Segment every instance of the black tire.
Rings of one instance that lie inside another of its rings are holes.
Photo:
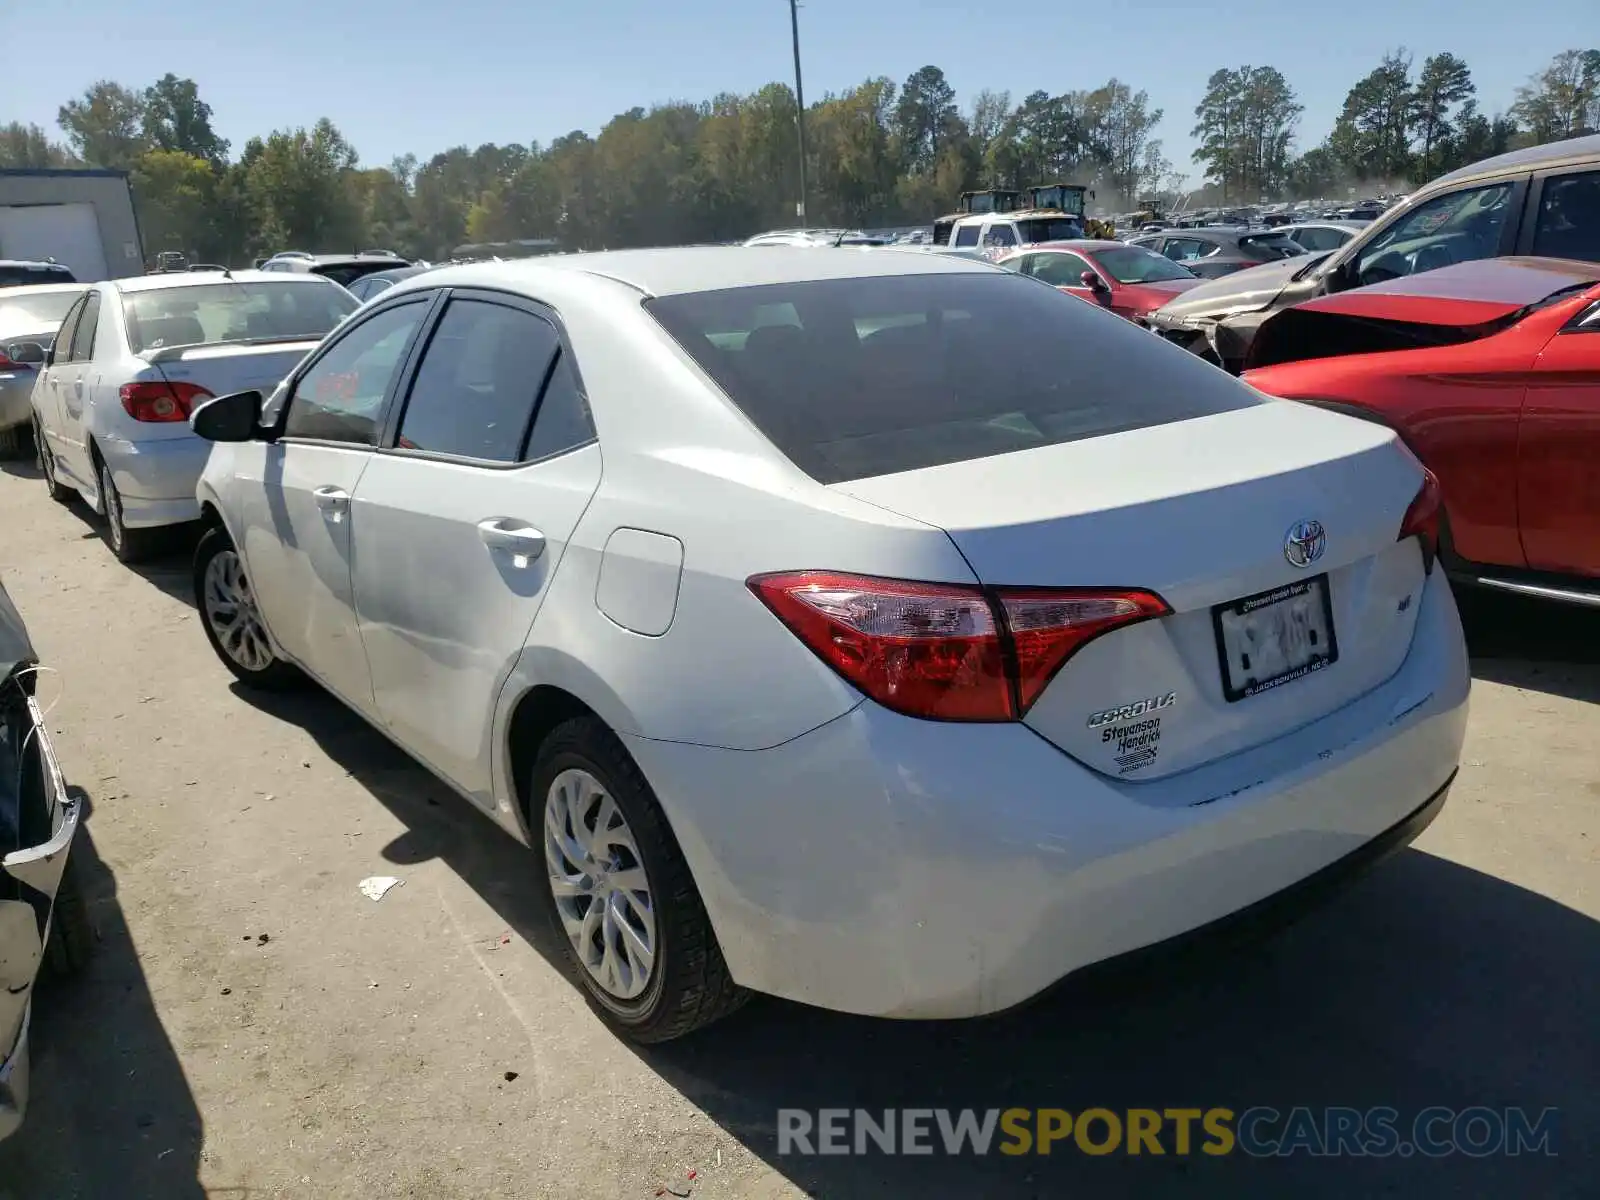
[[[560,920],[546,870],[543,892],[551,924],[569,969],[597,1014],[618,1033],[637,1043],[654,1044],[682,1037],[733,1012],[748,999],[748,993],[733,982],[696,886],[675,837],[646,779],[613,732],[595,717],[580,717],[563,722],[544,741],[531,774],[529,819],[542,871],[544,867],[545,803],[554,779],[572,767],[589,772],[602,784],[622,814],[638,846],[653,902],[659,944],[647,986],[639,997],[625,1002],[607,993],[580,960]]]
[[[44,481],[48,496],[57,503],[69,504],[76,494],[74,490],[60,483],[55,473],[55,465],[52,453],[36,415],[33,428],[35,463]]]
[[[70,977],[82,971],[87,964],[97,941],[96,933],[89,918],[88,909],[75,859],[69,853],[55,899],[48,944],[45,949],[46,964],[51,974],[57,977]]]
[[[122,502],[110,470],[96,455],[101,512],[104,518],[104,535],[108,546],[119,561],[126,565],[146,560],[159,549],[164,530],[160,528],[129,528],[124,524]]]
[[[0,431],[0,459],[24,459],[31,448],[31,426],[23,424]]]
[[[303,686],[306,680],[302,672],[292,664],[274,657],[263,667],[255,668],[239,660],[224,646],[214,625],[212,613],[214,605],[207,597],[207,573],[212,560],[222,553],[237,554],[225,528],[215,527],[206,531],[200,539],[195,552],[192,575],[196,607],[207,639],[217,656],[236,678],[250,687],[267,691],[284,691]]]

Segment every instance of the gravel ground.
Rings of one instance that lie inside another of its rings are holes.
[[[875,1023],[763,1000],[690,1042],[639,1052],[610,1037],[563,977],[535,901],[536,861],[352,715],[318,693],[266,703],[234,687],[196,626],[185,552],[135,571],[114,563],[86,509],[52,505],[30,467],[0,463],[0,571],[54,676],[40,685],[65,771],[93,808],[74,855],[85,870],[101,944],[86,977],[41,988],[35,1015],[34,1105],[22,1134],[0,1147],[0,1200],[264,1198],[704,1197],[1186,1196],[1595,1196],[1600,1031],[1600,616],[1478,596],[1464,600],[1477,679],[1466,759],[1450,804],[1417,845],[1278,938],[1206,961],[1158,967],[989,1021],[952,1025]],[[1086,1156],[1063,1146],[1048,1158],[795,1158],[776,1153],[777,1107],[1393,1106],[1480,1105],[1561,1109],[1555,1157],[1316,1159]],[[392,874],[405,882],[376,905],[356,890],[363,877]]]

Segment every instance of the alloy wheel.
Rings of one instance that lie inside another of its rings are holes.
[[[602,783],[590,772],[575,768],[562,771],[552,780],[544,803],[544,842],[549,881],[559,919],[587,973],[608,996],[618,1001],[633,1001],[648,988],[658,949],[655,905],[637,842],[622,812]]]
[[[113,550],[120,554],[123,548],[125,534],[120,497],[116,490],[109,468],[102,465],[100,479],[100,492],[110,540]]]
[[[227,549],[218,552],[206,564],[202,591],[204,614],[219,644],[233,661],[246,671],[259,672],[273,664],[274,656],[237,551]]]

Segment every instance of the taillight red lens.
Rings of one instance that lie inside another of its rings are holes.
[[[1171,611],[1162,599],[1148,592],[979,588],[971,585],[919,583],[820,570],[753,576],[747,584],[787,627],[847,681],[882,706],[914,717],[954,721],[995,722],[1021,719],[1069,657],[1089,640],[1107,630]]]
[[[997,595],[1002,607],[1015,658],[1019,713],[1026,713],[1070,656],[1092,639],[1109,630],[1149,618],[1163,616],[1171,611],[1167,604],[1152,593],[1140,591],[1093,592],[999,589]]]
[[[136,421],[153,423],[186,421],[196,404],[213,397],[209,390],[191,383],[156,380],[123,384],[119,391],[122,406]]]
[[[1438,552],[1442,511],[1442,492],[1436,476],[1423,466],[1423,483],[1405,515],[1397,539],[1401,541],[1413,536],[1418,537],[1426,572],[1431,574]]]

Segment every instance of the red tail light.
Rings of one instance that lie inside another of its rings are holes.
[[[1413,536],[1418,537],[1426,572],[1431,574],[1438,552],[1442,511],[1442,493],[1436,476],[1423,466],[1423,483],[1405,515],[1397,539],[1402,541]]]
[[[1171,612],[1165,602],[1150,592],[1115,590],[985,589],[970,585],[921,583],[821,571],[752,576],[747,585],[813,652],[855,687],[883,706],[914,717],[954,721],[1000,722],[1021,719],[1070,656],[1101,632]]]
[[[200,386],[184,382],[170,382],[157,380],[123,384],[119,391],[122,406],[136,421],[153,423],[186,421],[197,404],[212,397],[212,393]]]

